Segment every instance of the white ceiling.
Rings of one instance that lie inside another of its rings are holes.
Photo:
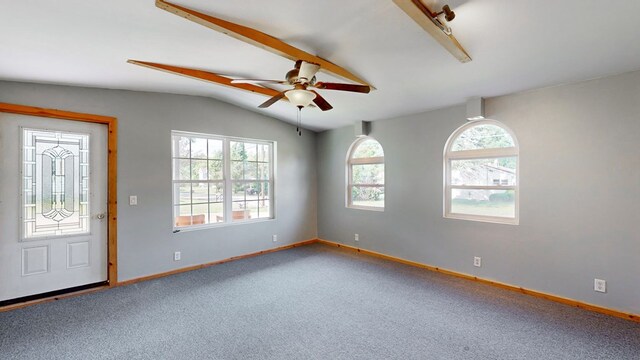
[[[260,30],[345,67],[379,89],[367,95],[323,90],[323,95],[335,108],[325,113],[317,109],[303,109],[303,123],[308,129],[319,130],[339,127],[361,120],[378,120],[460,103],[472,96],[487,97],[640,69],[640,0],[448,0],[457,17],[451,24],[454,34],[474,59],[471,63],[461,64],[440,46],[390,0],[238,0],[230,1],[174,0],[179,4]],[[156,8],[153,0],[76,0],[54,1],[30,0],[0,0],[0,79],[9,80],[174,93],[208,96],[290,122],[295,122],[295,107],[281,101],[265,111],[257,108],[265,97],[127,64],[129,58],[208,70],[232,76],[281,79],[294,63],[280,57]],[[338,81],[323,73],[319,73],[319,81]]]

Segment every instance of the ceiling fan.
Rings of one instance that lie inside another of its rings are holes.
[[[376,88],[359,77],[342,67],[322,58],[295,47],[263,32],[179,5],[170,2],[166,0],[155,0],[156,6],[166,11],[244,42],[258,47],[288,59],[295,62],[295,68],[287,73],[284,80],[233,79],[220,74],[197,69],[145,61],[129,59],[129,63],[148,68],[208,82],[236,89],[270,97],[260,108],[266,108],[278,101],[285,98],[300,109],[313,103],[322,110],[326,111],[333,108],[315,89],[344,91],[362,93],[368,93]],[[315,76],[318,71],[322,71],[354,83],[355,84],[317,82]],[[290,85],[292,89],[280,91],[264,85],[268,83]]]
[[[235,79],[230,82],[237,84],[242,83],[275,84],[292,85],[293,89],[282,91],[273,96],[258,107],[261,108],[266,108],[286,97],[293,104],[300,109],[310,105],[312,102],[324,112],[333,108],[317,91],[308,89],[312,88],[326,90],[334,90],[361,93],[369,93],[371,89],[369,85],[361,85],[341,83],[332,83],[318,82],[315,75],[320,69],[320,65],[302,60],[297,60],[295,64],[295,68],[287,72],[284,80],[239,79]]]

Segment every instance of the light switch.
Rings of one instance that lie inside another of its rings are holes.
[[[137,200],[137,196],[129,196],[129,204],[132,206],[134,206],[138,204]]]

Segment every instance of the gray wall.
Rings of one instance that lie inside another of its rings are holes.
[[[318,237],[485,278],[633,313],[640,314],[640,150],[638,144],[640,133],[640,71],[602,79],[487,99],[487,117],[501,121],[514,131],[520,143],[520,225],[503,225],[442,218],[443,149],[449,135],[465,122],[465,108],[461,106],[372,123],[372,134],[384,146],[386,165],[386,207],[384,212],[365,211],[345,208],[345,159],[348,148],[355,139],[352,127],[323,132],[318,137]],[[593,292],[593,278],[607,279],[608,293]],[[482,268],[473,267],[473,256],[482,256]],[[354,243],[354,232],[360,235],[360,243]]]
[[[275,119],[208,98],[165,94],[6,82],[0,82],[0,101],[4,102],[114,116],[119,119],[118,156],[118,264],[120,281],[245,254],[316,237],[316,197],[315,132],[304,132],[300,138],[292,126]],[[250,224],[233,225],[211,229],[172,234],[171,145],[170,130],[190,131],[277,141],[276,220]],[[128,195],[138,195],[138,206],[128,206]],[[173,251],[182,251],[182,261],[173,262]],[[272,234],[278,234],[278,243],[271,242]]]

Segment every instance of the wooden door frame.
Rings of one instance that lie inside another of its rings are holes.
[[[108,116],[83,113],[21,105],[5,103],[0,103],[0,112],[42,117],[84,122],[103,124],[108,125],[108,140],[107,144],[108,156],[107,183],[108,190],[107,199],[108,203],[107,208],[108,215],[107,244],[108,283],[110,287],[116,286],[118,282],[117,275],[117,118]]]

